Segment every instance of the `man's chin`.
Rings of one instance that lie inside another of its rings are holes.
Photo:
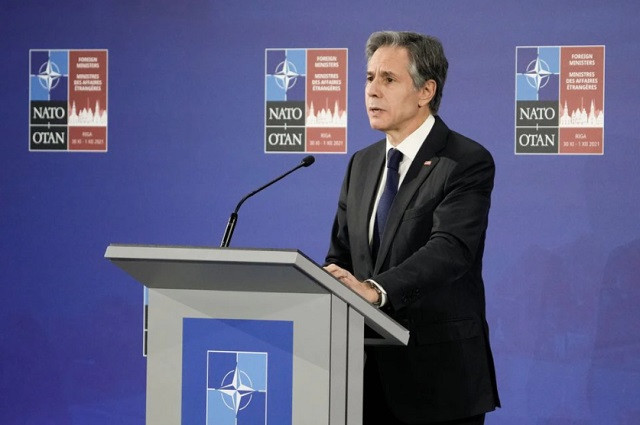
[[[376,119],[370,119],[370,127],[375,130],[381,131],[385,131],[386,127],[380,120]]]

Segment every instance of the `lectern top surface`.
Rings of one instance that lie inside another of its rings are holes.
[[[301,293],[332,294],[338,297],[365,317],[365,323],[382,335],[386,342],[407,344],[409,336],[408,331],[337,280],[298,250],[251,249],[112,244],[107,248],[105,256],[141,283],[150,288],[227,291]]]

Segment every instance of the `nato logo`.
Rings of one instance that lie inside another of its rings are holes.
[[[35,101],[66,101],[68,93],[68,51],[42,50],[32,50],[30,56],[30,100]]]
[[[266,408],[267,404],[267,365],[268,353],[258,352],[207,351],[207,402],[206,425],[242,425],[267,424]]]
[[[266,101],[304,101],[306,88],[306,49],[266,49]]]
[[[67,105],[68,93],[68,51],[44,50],[30,50],[29,94],[30,104],[30,116],[29,120],[30,128],[29,151],[42,150],[67,150],[68,142],[67,126],[68,122],[68,109]]]
[[[196,318],[183,318],[182,389],[181,425],[292,425],[293,339],[293,321]]]
[[[518,101],[557,101],[559,94],[559,47],[518,47],[517,52],[516,89]]]
[[[265,111],[266,117],[265,152],[285,151],[294,152],[305,152],[305,134],[306,106],[305,107],[306,91],[307,53],[306,49],[266,49],[265,74]]]

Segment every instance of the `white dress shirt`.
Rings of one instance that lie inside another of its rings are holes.
[[[406,175],[411,164],[431,130],[435,122],[433,115],[429,115],[427,119],[412,133],[395,147],[404,155],[399,165],[399,187],[400,187]],[[369,243],[372,243],[377,210],[380,199],[384,190],[387,173],[387,152],[394,147],[387,136],[385,154],[385,162],[369,224]],[[387,300],[387,295],[385,290],[378,283],[371,279],[366,279],[378,287],[381,292],[381,303],[379,307],[384,306]]]

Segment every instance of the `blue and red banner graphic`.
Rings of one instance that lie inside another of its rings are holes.
[[[347,49],[265,49],[265,152],[304,152],[327,153],[347,153]]]
[[[605,50],[604,46],[540,46],[538,47],[516,47],[516,131],[515,154],[604,154],[604,57]]]
[[[107,50],[30,50],[29,96],[30,104],[29,118],[30,130],[29,151],[72,151],[107,152],[107,77],[108,73]]]

